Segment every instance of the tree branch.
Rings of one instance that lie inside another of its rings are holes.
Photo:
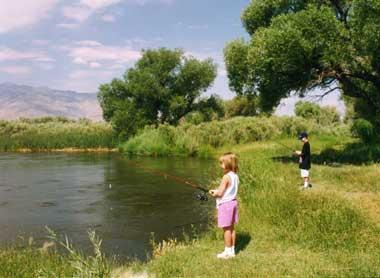
[[[343,89],[339,86],[338,86],[336,87],[335,87],[327,91],[320,95],[311,96],[309,97],[314,98],[318,100],[319,101],[321,100],[326,96],[336,90],[341,90]]]

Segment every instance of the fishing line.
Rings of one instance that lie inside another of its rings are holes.
[[[294,149],[284,144],[279,142],[280,141],[272,141],[274,142],[281,146],[286,148],[292,151],[293,153],[294,151]]]
[[[195,189],[202,191],[202,193],[197,194],[196,198],[200,200],[201,201],[207,201],[208,199],[207,194],[209,190],[193,182],[183,178],[170,174],[166,172],[155,169],[149,168],[144,166],[139,163],[138,163],[130,161],[128,163],[132,165],[136,168],[139,168],[147,172],[149,172],[165,178],[166,179],[170,179],[189,186]]]

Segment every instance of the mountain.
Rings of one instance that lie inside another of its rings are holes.
[[[0,86],[0,119],[16,119],[20,117],[62,116],[75,119],[82,118],[87,118],[96,121],[102,120],[102,112],[95,93],[79,93],[72,91],[64,91],[56,90],[45,87],[35,87],[22,85],[18,85],[11,83],[2,83]]]

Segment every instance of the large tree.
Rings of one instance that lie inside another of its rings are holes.
[[[380,0],[253,0],[242,14],[242,22],[251,38],[249,42],[241,39],[230,42],[225,49],[225,59],[231,88],[240,95],[255,95],[259,97],[262,108],[269,111],[278,105],[281,99],[289,96],[291,92],[295,92],[302,96],[312,89],[321,87],[327,95],[335,90],[341,90],[344,95],[354,98],[356,103],[356,111],[380,127]]]
[[[210,87],[216,76],[216,66],[211,59],[200,61],[192,57],[185,56],[181,49],[171,50],[163,48],[156,50],[149,50],[143,51],[141,59],[130,69],[126,72],[122,79],[114,79],[111,83],[102,85],[98,94],[98,98],[102,107],[104,119],[112,123],[116,130],[123,135],[128,136],[133,134],[140,128],[148,124],[156,124],[163,123],[176,124],[184,116],[200,107],[200,101],[207,101],[207,99],[199,100],[200,95]]]

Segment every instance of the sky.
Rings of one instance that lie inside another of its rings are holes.
[[[218,65],[218,76],[208,94],[217,94],[226,99],[233,97],[234,93],[229,90],[223,58],[223,49],[228,41],[241,37],[249,38],[240,21],[241,12],[249,4],[250,0],[74,0],[0,0],[0,83],[7,82],[36,86],[47,86],[54,89],[71,90],[81,92],[97,92],[98,85],[111,81],[114,77],[119,77],[140,58],[141,49],[164,47],[171,48],[181,48],[188,54],[200,59],[213,58]],[[285,100],[282,110],[287,111],[292,109]],[[326,103],[328,104],[337,103],[337,96]]]

